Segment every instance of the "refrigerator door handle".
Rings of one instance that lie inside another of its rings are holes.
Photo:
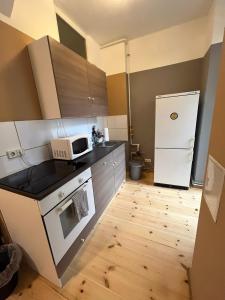
[[[195,139],[193,138],[192,137],[189,141],[190,148],[193,148],[194,147],[194,143]]]
[[[192,162],[193,158],[193,150],[191,150],[188,155],[189,161]]]

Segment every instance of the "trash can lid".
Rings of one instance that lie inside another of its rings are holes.
[[[129,165],[133,167],[142,167],[143,166],[143,162],[141,161],[135,161],[133,160],[129,162]]]

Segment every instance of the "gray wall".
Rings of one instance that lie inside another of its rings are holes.
[[[202,63],[204,59],[197,59],[168,66],[132,73],[130,74],[131,94],[132,123],[134,130],[134,143],[141,143],[141,151],[143,154],[144,158],[152,158],[151,169],[152,171],[154,167],[154,142],[155,120],[155,99],[156,95],[163,94],[176,93],[194,90],[200,90],[201,86]]]
[[[200,184],[203,184],[208,153],[209,141],[213,113],[216,94],[216,88],[217,86],[219,65],[222,43],[218,43],[211,46],[203,59],[202,70],[201,95],[200,100],[198,120],[197,127],[196,137],[195,152],[193,166],[193,182]]]

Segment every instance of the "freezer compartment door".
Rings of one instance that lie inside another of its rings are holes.
[[[190,183],[191,168],[192,164],[193,156],[193,149],[155,149],[155,155],[154,178],[154,183],[166,184],[185,187],[189,187]]]
[[[194,95],[189,95],[174,97],[156,99],[156,112],[155,135],[155,148],[187,148],[194,147],[195,132],[198,108],[199,94],[192,94]]]

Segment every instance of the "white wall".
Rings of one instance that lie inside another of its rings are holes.
[[[210,39],[211,44],[219,43],[223,41],[224,32],[225,22],[225,1],[223,0],[214,0],[214,2],[209,13],[209,23],[211,27],[210,34],[211,32],[211,41]]]
[[[207,17],[205,17],[173,27],[129,41],[129,69],[131,73],[134,72],[160,67],[203,57],[208,49],[207,40],[208,36],[207,29]]]
[[[11,16],[8,17],[0,13],[0,19],[6,23],[25,33],[35,39],[41,38],[42,36],[49,35],[55,39],[59,40],[58,30],[53,0],[15,0]]]
[[[138,38],[128,41],[127,51],[130,55],[127,61],[127,69],[129,73],[161,67],[186,61],[203,57],[206,53],[211,44],[222,42],[224,33],[225,21],[225,0],[215,0],[207,16],[175,26]],[[102,61],[102,67],[108,76],[114,74],[126,71],[126,56],[125,43],[121,43],[101,49]]]
[[[102,64],[100,47],[98,43],[90,36],[85,32],[73,21],[60,9],[60,8],[56,7],[55,8],[56,13],[62,17],[68,24],[83,36],[86,40],[87,53],[87,57],[88,61],[94,64],[100,68],[102,68]]]
[[[102,67],[106,74],[110,75],[128,71],[130,73],[169,65],[203,57],[207,51],[211,43],[212,27],[212,15],[201,18],[175,26],[138,38],[129,41],[127,45],[127,51],[125,43],[120,43],[101,49],[102,63]],[[126,56],[126,50],[129,54],[128,60]],[[126,65],[126,60],[127,62],[127,68]]]
[[[124,42],[121,42],[114,45],[106,47],[102,49],[101,48],[102,66],[103,69],[106,73],[106,75],[111,75],[126,72],[126,47]]]
[[[6,23],[25,33],[35,39],[38,39],[46,35],[48,35],[57,40],[59,40],[58,28],[57,23],[56,16],[56,12],[72,27],[76,30],[86,39],[87,53],[87,57],[90,62],[96,65],[101,69],[101,62],[100,47],[98,43],[94,40],[78,26],[67,17],[59,8],[55,7],[53,0],[15,0],[11,16],[8,17],[0,13],[0,19]]]

